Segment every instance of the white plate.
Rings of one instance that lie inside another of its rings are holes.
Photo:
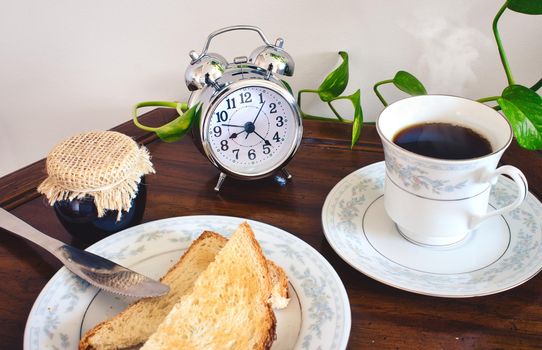
[[[463,241],[450,247],[442,248],[423,247],[410,242],[401,236],[383,207],[384,161],[360,169],[347,176],[334,187],[327,197],[323,207],[322,218],[325,235],[331,246],[347,263],[373,279],[400,289],[422,294],[445,297],[469,297],[493,294],[518,286],[536,275],[542,269],[542,204],[530,193],[520,207],[502,216],[489,219]],[[516,198],[516,184],[502,176],[492,190],[489,206],[500,208]]]
[[[291,349],[345,349],[350,332],[351,318],[349,301],[343,284],[331,265],[314,249],[305,242],[283,230],[260,222],[248,220],[267,258],[272,259],[288,273],[291,301],[285,310],[275,310],[277,321],[277,339],[272,346],[272,350]],[[34,304],[27,321],[24,337],[24,349],[77,349],[80,336],[97,323],[117,313],[133,301],[101,291],[78,278],[63,267],[46,285]],[[188,216],[167,219],[146,223],[120,232],[104,239],[92,246],[88,250],[154,278],[160,277],[175,263],[193,241],[203,230],[210,230],[230,236],[244,219],[224,216]]]

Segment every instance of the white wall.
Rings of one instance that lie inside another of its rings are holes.
[[[189,61],[188,53],[191,49],[200,50],[208,34],[221,27],[236,24],[251,24],[260,26],[272,41],[279,35],[285,38],[286,48],[297,62],[295,76],[289,80],[295,89],[317,87],[321,80],[338,62],[337,50],[349,51],[351,59],[351,78],[347,93],[360,87],[366,120],[373,120],[382,107],[372,91],[374,82],[392,77],[397,70],[405,69],[417,75],[432,93],[448,93],[475,98],[500,94],[506,82],[491,31],[491,23],[503,0],[376,0],[296,1],[276,0],[269,2],[240,1],[104,0],[85,1],[79,0],[0,0],[0,100],[2,104],[0,115],[0,176],[44,157],[55,143],[76,132],[95,129],[107,129],[129,119],[131,106],[138,101],[159,99],[186,100],[188,93],[184,83],[184,71]],[[501,21],[501,32],[517,82],[530,86],[542,76],[542,18],[506,12]],[[213,43],[213,50],[230,57],[248,54],[260,41],[254,33],[240,35],[231,34]],[[327,109],[308,97],[306,107],[313,113],[327,113]],[[403,96],[390,87],[383,87],[383,92],[392,100]]]

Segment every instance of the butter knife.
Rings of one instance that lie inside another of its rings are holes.
[[[168,286],[115,263],[98,255],[78,249],[46,235],[4,209],[0,208],[0,228],[25,239],[45,249],[60,260],[70,271],[92,285],[109,292],[132,297],[155,297],[167,294],[169,290]]]

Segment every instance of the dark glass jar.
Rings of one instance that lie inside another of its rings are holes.
[[[93,197],[88,195],[80,199],[58,201],[54,203],[54,210],[58,218],[67,231],[75,238],[84,243],[90,243],[95,242],[114,233],[140,223],[142,219],[146,203],[146,194],[145,177],[143,176],[138,186],[138,191],[135,197],[132,201],[129,211],[123,212],[120,220],[117,220],[118,210],[107,210],[102,217],[98,217],[97,212]]]

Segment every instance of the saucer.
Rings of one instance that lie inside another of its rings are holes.
[[[398,230],[396,226],[386,213],[383,198],[385,167],[384,162],[378,162],[357,170],[344,178],[328,194],[322,210],[323,229],[328,242],[341,258],[357,270],[378,281],[403,290],[421,294],[443,297],[472,297],[492,294],[508,290],[525,282],[536,275],[542,268],[542,204],[530,192],[520,207],[503,215],[490,218],[482,223],[479,228],[472,232],[462,241],[449,246],[423,246],[407,240]],[[500,209],[516,197],[516,184],[505,177],[501,176],[491,192],[489,206]]]

